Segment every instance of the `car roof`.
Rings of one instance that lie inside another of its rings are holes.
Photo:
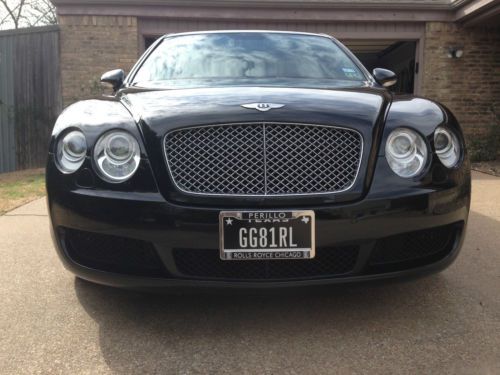
[[[321,37],[332,38],[330,35],[324,34],[306,32],[292,31],[267,30],[244,30],[246,29],[238,30],[231,29],[229,30],[219,30],[197,31],[177,33],[172,33],[164,35],[163,37],[180,36],[188,35],[209,34],[216,34],[239,33],[266,33],[281,34],[302,35],[317,36]]]

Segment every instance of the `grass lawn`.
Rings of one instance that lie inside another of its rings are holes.
[[[1,215],[15,208],[45,195],[45,184],[44,169],[35,169],[29,170],[0,174],[0,215]]]
[[[472,164],[472,169],[485,173],[499,177],[500,177],[500,159],[495,161],[481,162],[477,162]]]

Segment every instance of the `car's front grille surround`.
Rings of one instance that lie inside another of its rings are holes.
[[[174,183],[180,191],[191,194],[214,195],[271,196],[338,193],[349,190],[354,184],[358,175],[363,151],[363,137],[357,130],[325,125],[259,122],[254,123],[210,125],[177,129],[166,134],[163,145],[168,169]]]

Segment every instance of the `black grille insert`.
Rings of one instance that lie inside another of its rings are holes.
[[[75,262],[83,266],[98,270],[140,276],[158,277],[167,275],[162,262],[152,244],[148,242],[139,240],[72,229],[64,228],[60,228],[65,249],[69,257]]]
[[[273,260],[257,261],[253,260],[241,261],[222,261],[219,257],[219,250],[213,249],[206,250],[202,249],[174,249],[174,257],[178,271],[186,277],[210,279],[245,280],[283,280],[340,276],[352,272],[358,257],[358,246],[346,246],[342,247],[317,249],[316,258],[309,260]]]
[[[431,263],[445,257],[453,248],[457,233],[461,226],[457,224],[444,226],[392,236],[378,241],[376,246],[371,255],[369,265],[377,270],[384,271],[397,270],[414,267]]]

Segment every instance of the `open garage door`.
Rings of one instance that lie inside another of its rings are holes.
[[[392,90],[403,93],[419,93],[420,84],[418,73],[422,52],[422,42],[424,30],[424,24],[376,23],[309,23],[287,22],[253,22],[189,20],[139,19],[139,26],[141,50],[145,49],[155,41],[161,35],[172,33],[207,30],[236,30],[241,29],[297,31],[323,33],[334,36],[345,44],[361,61],[370,72],[376,67],[386,68],[395,71],[398,75],[398,83]]]
[[[404,93],[415,93],[415,78],[418,66],[416,61],[417,41],[387,40],[343,40],[342,42],[355,54],[370,72],[376,67],[392,70],[398,75],[398,82],[396,86],[392,88],[394,91]]]

